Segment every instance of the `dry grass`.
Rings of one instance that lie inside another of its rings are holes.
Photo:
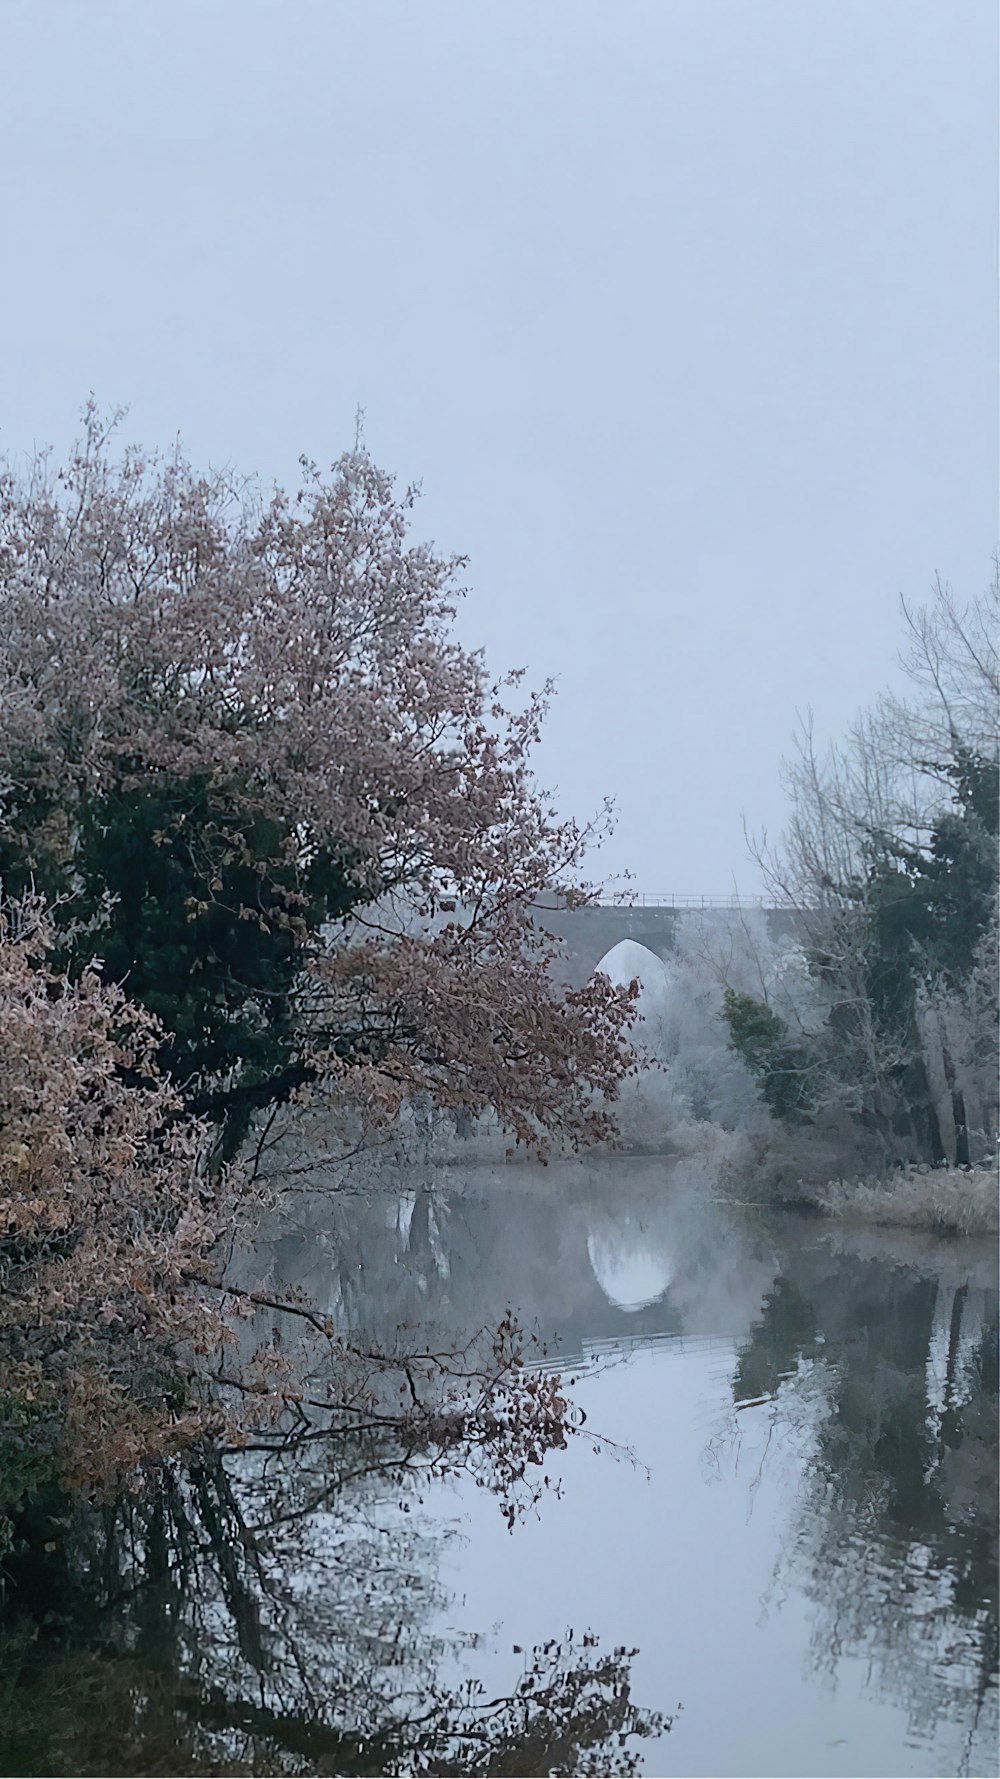
[[[816,1192],[816,1202],[825,1213],[841,1220],[969,1236],[996,1234],[1000,1225],[1000,1200],[996,1170],[982,1165],[968,1170],[954,1167],[902,1169],[885,1179],[835,1180]]]

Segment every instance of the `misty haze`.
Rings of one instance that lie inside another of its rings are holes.
[[[998,864],[997,11],[899,0],[172,0],[3,0],[0,43],[8,266],[0,447],[0,1775],[993,1775],[998,1768]]]

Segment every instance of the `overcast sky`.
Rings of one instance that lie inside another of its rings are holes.
[[[778,763],[804,706],[834,733],[893,671],[899,592],[919,602],[938,571],[966,595],[986,585],[997,540],[997,12],[990,0],[153,0],[0,0],[0,132],[4,195],[0,447],[65,446],[86,395],[130,407],[127,433],[149,445],[182,437],[193,459],[290,478],[300,451],[329,462],[352,443],[358,404],[376,460],[424,486],[420,531],[472,558],[462,637],[486,647],[491,663],[560,677],[540,770],[565,809],[584,814],[612,793],[620,823],[597,863],[652,892],[755,890],[740,822],[781,826]]]

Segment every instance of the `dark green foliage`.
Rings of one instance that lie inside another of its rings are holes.
[[[804,1298],[788,1278],[780,1275],[764,1299],[759,1317],[753,1324],[749,1337],[737,1353],[737,1365],[732,1387],[734,1399],[737,1403],[776,1395],[782,1381],[794,1372],[801,1356],[815,1355],[816,1314],[812,1304]]]
[[[809,970],[823,989],[828,1011],[821,1031],[794,1043],[783,1020],[754,997],[727,991],[724,1010],[732,1044],[760,1085],[761,1094],[775,1118],[794,1123],[814,1118],[824,1097],[834,1104],[842,1088],[856,1108],[859,1121],[897,1159],[970,1161],[964,1102],[946,1046],[941,1057],[952,1095],[957,1153],[946,1156],[919,1026],[920,996],[939,991],[960,994],[982,954],[981,946],[996,914],[998,886],[998,761],[956,744],[953,760],[933,766],[934,774],[952,785],[952,803],[939,811],[922,848],[895,834],[879,835],[866,877],[837,885],[842,904],[807,951]],[[869,1060],[875,1050],[882,1060],[878,1081]]]
[[[775,1117],[794,1122],[809,1121],[812,1110],[812,1097],[809,1080],[809,1057],[805,1046],[792,1040],[786,1023],[763,1003],[748,995],[727,988],[724,999],[724,1016],[729,1028],[730,1042],[749,1070],[758,1080],[766,1103]]]
[[[917,947],[927,944],[933,933],[925,901],[916,878],[891,860],[882,860],[872,869],[868,883],[856,898],[867,909],[869,925],[865,948],[867,997],[879,1027],[908,1032],[915,1012]]]
[[[64,940],[60,963],[74,975],[99,958],[107,975],[158,1017],[169,1035],[160,1060],[181,1091],[189,1109],[208,1117],[222,1129],[222,1154],[233,1154],[258,1107],[281,1102],[311,1075],[299,1049],[293,1002],[307,946],[322,924],[346,916],[359,897],[343,866],[326,847],[304,848],[301,838],[262,813],[234,787],[221,788],[202,774],[182,781],[158,776],[136,783],[125,776],[103,795],[87,797],[77,806],[71,860],[60,859],[55,843],[7,844],[0,862],[12,892],[24,887],[31,875],[50,896],[62,896],[55,915]],[[8,833],[31,834],[31,810],[20,809],[14,828],[8,803]]]
[[[0,1394],[0,1602],[3,1596],[3,1569],[18,1537],[17,1526],[26,1504],[51,1490],[57,1473],[55,1454],[59,1434],[49,1415],[14,1395]]]
[[[829,1051],[835,1056],[846,1037],[848,1055],[853,1053],[854,1028],[861,1019],[870,1019],[885,1060],[881,1083],[862,1099],[861,1123],[879,1134],[904,1155],[915,1145],[917,1155],[936,1163],[946,1158],[917,1026],[917,995],[920,978],[919,959],[933,936],[933,925],[917,874],[902,867],[895,856],[882,857],[871,869],[867,883],[854,891],[857,904],[865,913],[867,925],[862,937],[860,998],[837,995],[836,967],[827,956],[814,952],[809,961],[816,974],[830,977],[833,1003],[826,1029],[834,1041]]]
[[[919,936],[927,971],[957,985],[969,975],[979,943],[987,930],[996,907],[998,883],[998,803],[1000,799],[1000,778],[997,761],[960,748],[946,770],[953,784],[953,809],[943,811],[934,824],[928,853],[915,861],[915,872],[925,929]]]
[[[998,763],[957,745],[954,759],[938,770],[953,786],[952,808],[943,808],[934,821],[927,847],[921,850],[896,843],[872,872],[865,899],[871,915],[867,954],[867,990],[876,1021],[885,1034],[895,1035],[909,1059],[894,1072],[900,1105],[893,1127],[900,1133],[908,1120],[916,1137],[919,1155],[934,1162],[946,1159],[917,1031],[917,1007],[920,988],[960,990],[974,967],[977,951],[996,911],[998,882]],[[969,1161],[961,1096],[955,1095],[955,1109],[960,1153],[951,1159]]]

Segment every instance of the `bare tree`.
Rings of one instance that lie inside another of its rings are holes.
[[[869,1131],[882,1158],[970,1159],[966,1087],[977,1105],[980,1130],[993,1127],[972,1053],[983,1051],[987,998],[976,990],[972,1040],[953,961],[945,963],[941,924],[960,921],[962,910],[948,907],[947,872],[957,868],[950,855],[959,844],[976,864],[979,902],[991,869],[984,853],[995,855],[995,795],[998,675],[997,640],[998,582],[981,598],[963,607],[939,580],[929,605],[914,610],[902,603],[907,640],[900,660],[910,685],[909,695],[887,694],[856,718],[842,742],[820,749],[811,715],[803,721],[783,777],[791,808],[787,829],[777,845],[753,838],[750,845],[776,903],[795,910],[823,1011],[822,1030],[810,1046],[818,1113],[846,1113]],[[996,944],[982,933],[990,914],[984,903],[979,927],[986,977]],[[965,830],[953,811],[963,807]]]

